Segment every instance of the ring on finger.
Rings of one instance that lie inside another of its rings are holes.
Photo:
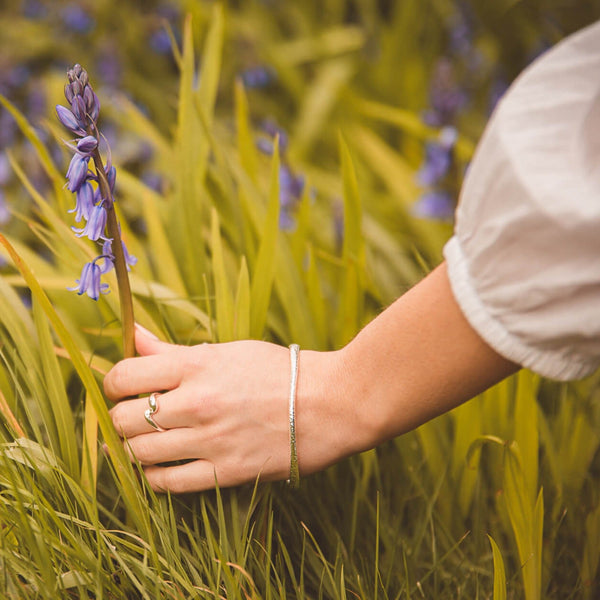
[[[156,393],[152,393],[148,399],[148,404],[149,408],[145,410],[144,415],[145,419],[150,426],[157,431],[162,432],[167,430],[163,428],[153,419],[154,415],[158,412],[159,408],[158,403],[158,399],[159,395]]]

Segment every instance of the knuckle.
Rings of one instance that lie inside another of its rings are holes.
[[[130,364],[126,359],[116,364],[105,377],[103,382],[105,394],[110,398],[116,398],[120,396],[125,388],[129,377]]]
[[[124,418],[122,405],[117,405],[112,408],[109,412],[113,425],[118,434],[122,436],[124,429]]]
[[[150,442],[147,435],[140,435],[128,440],[130,451],[136,460],[143,464],[152,464],[153,446]]]

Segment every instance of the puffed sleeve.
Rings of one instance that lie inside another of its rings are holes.
[[[539,58],[519,76],[494,111],[467,172],[457,208],[454,235],[443,249],[453,294],[470,324],[490,346],[503,356],[546,377],[561,380],[577,379],[590,374],[600,365],[600,20],[567,38]]]

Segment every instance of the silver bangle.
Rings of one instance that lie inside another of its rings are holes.
[[[299,486],[299,470],[296,440],[295,415],[295,404],[297,385],[299,357],[300,348],[298,344],[292,344],[289,346],[290,354],[291,375],[290,382],[289,405],[290,452],[290,476],[287,482],[291,487],[296,488]]]

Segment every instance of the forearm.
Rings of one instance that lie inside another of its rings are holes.
[[[517,370],[518,366],[500,356],[480,338],[464,317],[453,296],[447,276],[446,265],[442,264],[421,282],[397,300],[369,324],[343,349],[337,353],[337,362],[333,361],[335,373],[328,390],[321,391],[327,398],[328,407],[324,418],[332,423],[332,436],[336,436],[334,419],[327,411],[339,416],[339,428],[347,433],[337,443],[341,454],[348,454],[375,446],[385,440],[410,430],[466,401]],[[302,432],[302,419],[312,420],[299,407],[299,428]],[[305,381],[306,390],[315,385]],[[311,365],[314,358],[306,356]],[[305,374],[310,377],[310,367]]]

